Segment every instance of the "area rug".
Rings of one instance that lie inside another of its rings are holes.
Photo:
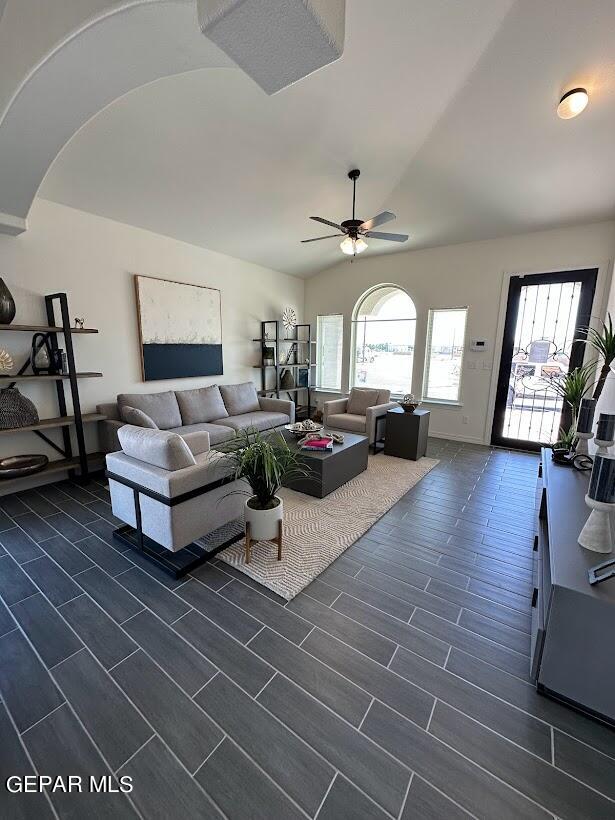
[[[245,543],[243,539],[218,554],[218,558],[242,572],[287,600],[291,600],[360,537],[410,489],[438,463],[436,459],[422,458],[417,462],[379,454],[369,457],[367,470],[323,499],[319,499],[284,488],[280,491],[284,504],[283,561],[277,562],[277,547],[271,542],[259,542],[253,545],[250,565],[245,563]]]

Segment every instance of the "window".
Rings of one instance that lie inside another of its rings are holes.
[[[424,398],[447,402],[458,402],[460,398],[460,388],[467,313],[467,308],[456,308],[454,309],[435,309],[429,311],[428,333],[427,340],[424,385]]]
[[[317,366],[316,377],[317,387],[323,390],[341,391],[342,352],[343,347],[343,317],[340,313],[332,315],[317,315],[317,355],[316,362]]]
[[[403,395],[411,390],[415,338],[416,310],[412,300],[405,291],[393,285],[381,285],[364,294],[356,305],[353,317],[351,376],[351,385],[388,389],[395,395]]]

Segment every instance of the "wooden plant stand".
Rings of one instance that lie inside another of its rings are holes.
[[[253,540],[251,533],[251,526],[248,521],[246,524],[246,533],[245,537],[246,551],[245,563],[249,564],[251,560],[251,552]],[[278,550],[277,560],[282,561],[282,550],[283,528],[283,523],[280,519],[278,523],[278,534],[275,543],[277,544]]]

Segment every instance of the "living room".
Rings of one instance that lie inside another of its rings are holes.
[[[7,818],[104,816],[249,818],[611,817],[615,815],[615,664],[602,636],[614,620],[615,436],[615,216],[612,141],[615,95],[610,51],[615,11],[607,1],[403,2],[166,0],[124,3],[58,1],[52,13],[40,0],[0,0],[0,537],[0,809]]]

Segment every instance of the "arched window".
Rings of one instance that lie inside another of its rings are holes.
[[[378,286],[370,290],[359,299],[353,313],[352,334],[351,385],[388,389],[395,395],[401,395],[411,391],[415,339],[416,311],[414,303],[407,293],[399,287],[387,284]]]

